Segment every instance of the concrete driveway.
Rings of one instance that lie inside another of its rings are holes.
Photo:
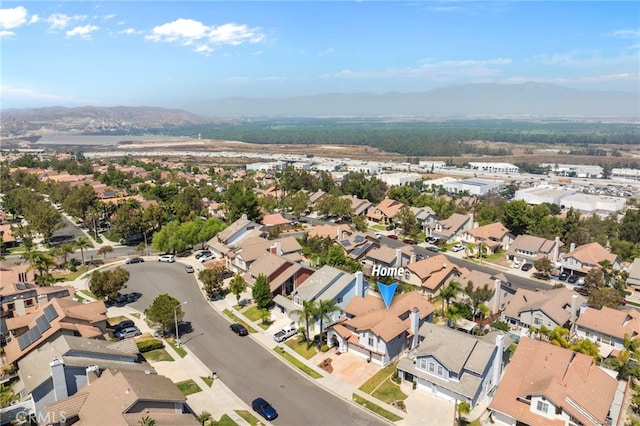
[[[339,356],[335,347],[324,353],[319,353],[310,359],[311,363],[318,365],[328,358],[331,358],[331,365],[333,369],[331,375],[338,379],[343,381],[357,388],[367,381],[373,375],[380,370],[379,365],[372,363],[367,363],[366,360],[351,353],[341,353]]]

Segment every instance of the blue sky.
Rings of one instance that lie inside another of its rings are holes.
[[[414,92],[461,84],[543,82],[581,89],[640,92],[640,1],[535,2],[505,1],[388,1],[288,1],[280,2],[154,1],[100,2],[74,1],[3,1],[0,6],[1,81],[2,108],[62,105],[153,105],[179,108],[194,101],[235,96],[258,97],[281,97],[340,92]]]

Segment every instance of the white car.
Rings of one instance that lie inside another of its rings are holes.
[[[161,262],[166,262],[171,263],[175,262],[175,256],[171,254],[164,254],[166,255],[162,255],[158,256],[158,261]]]
[[[199,262],[203,263],[208,261],[216,259],[216,255],[214,254],[208,254],[210,255],[205,255],[199,258]]]
[[[464,250],[464,246],[460,244],[455,244],[457,245],[453,246],[452,251],[456,252]]]

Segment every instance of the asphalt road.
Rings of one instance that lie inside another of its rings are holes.
[[[142,293],[142,297],[130,306],[143,312],[158,294],[168,293],[184,303],[185,321],[191,321],[193,328],[192,332],[179,338],[210,370],[215,372],[234,393],[247,404],[260,395],[271,402],[278,411],[280,416],[272,423],[284,425],[382,425],[386,423],[362,409],[331,394],[290,368],[250,337],[239,337],[229,330],[230,322],[211,307],[203,298],[193,275],[185,272],[184,265],[178,262],[172,264],[148,261],[140,264],[124,265],[130,272],[130,279],[123,293],[135,291]]]

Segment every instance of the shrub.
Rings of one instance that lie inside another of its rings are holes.
[[[321,349],[322,352],[327,352],[329,350],[329,346],[327,344],[323,344],[320,349]]]
[[[495,321],[497,322],[492,323],[493,328],[506,332],[508,332],[510,328],[508,324],[505,322],[499,321]]]
[[[138,349],[141,353],[143,353],[162,348],[164,347],[164,343],[161,340],[157,339],[149,339],[151,340],[147,340],[140,342],[137,343]]]
[[[412,385],[412,389],[414,389],[414,391],[417,387],[417,382],[414,381]]]

